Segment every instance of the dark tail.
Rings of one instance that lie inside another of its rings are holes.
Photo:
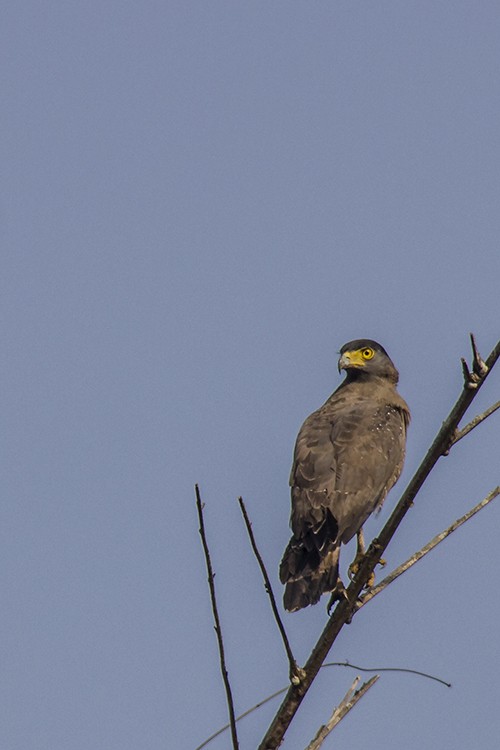
[[[331,547],[326,553],[321,555],[317,550],[308,550],[293,536],[285,551],[280,566],[280,581],[285,584],[284,605],[286,610],[292,612],[317,603],[323,593],[335,591],[339,580],[338,573],[340,546]]]

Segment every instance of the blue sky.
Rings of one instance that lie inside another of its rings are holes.
[[[277,591],[277,567],[289,534],[289,470],[295,437],[302,420],[338,386],[337,351],[350,338],[373,337],[385,345],[401,372],[400,389],[413,413],[404,476],[366,532],[374,536],[462,388],[459,356],[469,355],[468,332],[474,331],[485,356],[499,337],[500,204],[500,9],[497,3],[368,2],[8,2],[2,13],[1,343],[2,455],[0,745],[7,750],[192,749],[227,720],[197,528],[193,484],[201,483],[236,709],[239,713],[287,683],[287,664],[235,502],[243,494]],[[324,746],[496,748],[499,731],[497,534],[499,509],[494,503],[361,612],[339,638],[329,657],[370,666],[405,666],[430,672],[454,683],[451,690],[410,675],[386,674]],[[399,563],[498,485],[499,420],[494,416],[455,448],[436,468],[386,554],[390,567]],[[304,748],[355,676],[330,669],[321,674],[287,735],[284,748]],[[304,662],[326,621],[322,604],[284,618],[298,660]],[[277,701],[241,723],[241,748],[255,748],[277,707]],[[500,373],[494,371],[469,416],[498,399]],[[230,747],[228,736],[213,742],[213,750]]]

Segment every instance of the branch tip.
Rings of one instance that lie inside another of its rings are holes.
[[[248,534],[251,546],[261,571],[264,581],[264,587],[268,595],[275,620],[277,624],[289,662],[289,674],[292,685],[298,685],[304,679],[305,671],[298,667],[295,659],[282,621],[277,606],[270,579],[268,574],[262,557],[258,549],[250,520],[242,497],[240,496],[238,501]]]
[[[239,746],[236,727],[236,721],[232,693],[226,666],[224,647],[217,604],[214,581],[215,576],[212,566],[210,553],[206,535],[203,514],[204,504],[201,499],[198,483],[195,487],[196,503],[199,522],[199,532],[201,537],[207,571],[211,603],[214,622],[214,628],[216,635],[219,653],[220,665],[220,669],[225,691],[230,723],[233,750],[238,750]]]
[[[472,371],[469,367],[465,359],[461,357],[465,388],[475,390],[486,376],[490,368],[482,358],[479,352],[476,342],[474,334],[470,332],[470,337],[472,352]]]
[[[488,367],[482,358],[477,347],[475,337],[473,333],[470,334],[471,343],[473,354],[473,371],[481,378],[485,376],[488,371]]]
[[[355,678],[353,682],[340,703],[334,710],[326,724],[321,727],[314,738],[307,747],[306,750],[319,750],[326,738],[331,732],[375,683],[379,679],[379,675],[375,675],[358,689],[356,689],[360,680],[359,676]]]

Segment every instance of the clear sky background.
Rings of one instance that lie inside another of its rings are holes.
[[[259,544],[281,598],[276,568],[289,535],[289,472],[294,441],[301,422],[338,386],[337,351],[349,339],[367,336],[383,343],[401,372],[400,388],[413,413],[405,475],[378,517],[366,524],[369,537],[380,528],[461,389],[460,355],[469,356],[468,331],[475,331],[484,357],[498,340],[500,325],[500,9],[498,2],[221,2],[25,1],[4,4],[0,28],[2,93],[1,222],[1,456],[3,497],[0,527],[0,746],[5,750],[191,750],[227,720],[196,518],[193,484],[201,483],[236,710],[243,711],[287,683],[287,664],[237,507],[236,496],[244,495]],[[329,657],[369,666],[398,666],[428,671],[454,683],[452,690],[409,674],[386,674],[323,747],[496,749],[500,732],[498,554],[499,505],[496,501],[362,611],[340,637]],[[387,552],[389,567],[399,563],[498,485],[500,418],[495,415],[441,460]],[[284,748],[303,749],[357,673],[333,668],[321,674],[290,729]],[[327,620],[324,603],[284,618],[297,658],[303,663]],[[255,749],[278,705],[278,699],[240,724],[241,749]],[[469,417],[499,398],[500,371],[492,373]],[[210,745],[215,750],[231,746],[227,735]],[[354,550],[343,554],[344,571]]]

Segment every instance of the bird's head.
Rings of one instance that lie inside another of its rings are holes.
[[[399,375],[397,370],[384,348],[378,342],[368,339],[359,339],[347,343],[340,350],[340,357],[338,363],[339,372],[345,369],[349,379],[353,379],[363,374],[367,376],[379,377],[388,379],[392,382],[397,383]]]

